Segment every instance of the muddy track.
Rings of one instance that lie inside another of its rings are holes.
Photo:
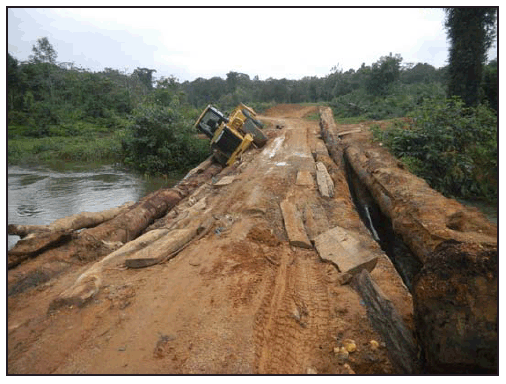
[[[411,295],[390,260],[375,241],[354,207],[344,172],[328,155],[317,121],[304,119],[305,115],[318,113],[317,108],[287,105],[270,109],[262,118],[269,141],[265,148],[247,151],[239,163],[224,170],[193,195],[185,199],[150,228],[171,228],[179,223],[184,227],[190,218],[191,209],[213,218],[213,223],[206,234],[192,242],[171,260],[142,269],[125,269],[124,265],[112,263],[102,270],[100,290],[81,307],[61,307],[48,311],[52,303],[76,281],[90,266],[76,263],[63,273],[31,289],[8,296],[8,372],[12,374],[42,373],[201,374],[302,374],[313,373],[338,374],[356,373],[369,374],[401,373],[384,339],[371,322],[363,299],[345,280],[346,276],[334,264],[322,258],[312,244],[306,249],[293,245],[280,204],[286,200],[298,212],[311,239],[337,226],[359,240],[363,251],[378,258],[371,277],[386,295],[410,333],[414,336],[413,305]],[[333,182],[333,197],[322,197],[317,181],[316,160],[325,165]],[[351,340],[355,345],[346,356],[339,352]],[[23,272],[23,264],[9,272],[14,277]],[[219,185],[226,174],[230,181]],[[304,172],[310,181],[300,178]]]

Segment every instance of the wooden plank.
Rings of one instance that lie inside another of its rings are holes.
[[[318,187],[320,194],[324,197],[334,197],[334,184],[325,166],[322,162],[316,162],[316,178]]]
[[[187,228],[183,229],[175,229],[168,233],[165,237],[158,240],[147,247],[135,253],[133,258],[125,259],[125,265],[129,268],[141,268],[157,264],[164,260],[167,256],[183,247],[187,243],[194,237],[197,235],[197,228]]]
[[[364,269],[352,279],[351,284],[354,289],[360,294],[366,306],[368,315],[373,327],[381,336],[387,347],[387,352],[392,363],[399,373],[406,374],[416,374],[420,373],[420,366],[417,357],[417,347],[411,331],[407,327],[392,303],[389,299],[372,279],[368,271]]]
[[[366,249],[362,247],[360,240],[348,231],[338,226],[337,226],[316,237],[314,241],[316,250],[322,259],[330,262],[337,266],[340,272],[354,275],[366,268],[370,273],[376,265],[378,258]]]
[[[329,229],[329,225],[327,217],[324,211],[323,207],[319,206],[315,207],[311,207],[308,203],[304,210],[304,223],[308,237],[313,242],[315,238]]]
[[[360,128],[356,128],[356,129],[349,130],[347,131],[339,132],[336,134],[340,137],[349,134],[362,132],[362,129]]]
[[[307,236],[301,216],[297,209],[293,204],[286,200],[284,200],[280,205],[284,221],[286,231],[289,239],[289,243],[294,246],[310,249],[312,245]]]

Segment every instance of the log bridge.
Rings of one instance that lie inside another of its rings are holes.
[[[269,231],[259,230],[243,236],[245,242],[263,238],[263,251],[270,267],[279,270],[279,276],[288,276],[294,262],[282,255],[317,255],[319,263],[332,267],[331,284],[356,291],[366,309],[370,325],[383,341],[394,373],[410,374],[467,373],[498,373],[497,311],[498,307],[497,228],[482,215],[432,190],[426,182],[410,173],[384,149],[365,139],[367,129],[335,125],[331,108],[320,107],[319,131],[289,130],[285,121],[278,121],[266,148],[245,154],[243,161],[224,169],[210,158],[191,171],[174,187],[160,189],[137,202],[99,213],[83,213],[58,220],[47,226],[8,225],[8,233],[22,237],[7,254],[9,302],[50,281],[61,278],[68,271],[79,272],[74,280],[59,285],[47,308],[47,314],[57,313],[63,308],[85,308],[107,284],[105,272],[115,268],[120,271],[145,269],[165,263],[212,236],[217,238],[231,231],[238,220],[233,212],[240,212],[254,220],[268,217],[270,221],[283,223],[281,233],[274,225]],[[283,357],[283,350],[271,349],[265,335],[274,334],[275,324],[271,313],[260,336],[256,337],[255,373],[278,372],[272,362]],[[297,310],[291,316],[301,327],[301,332],[327,326],[311,324],[311,311],[297,301]],[[276,288],[266,311],[255,317],[259,323],[284,297],[284,289]],[[251,181],[255,172],[262,172],[269,185]],[[350,373],[354,364],[348,363],[331,372]],[[309,291],[322,289],[320,281],[309,281]],[[295,352],[291,360],[303,361]],[[297,372],[288,362],[285,368]],[[310,367],[302,373],[316,371]],[[363,367],[356,362],[357,371]]]

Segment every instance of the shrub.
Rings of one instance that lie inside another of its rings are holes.
[[[126,136],[123,140],[123,149],[125,156],[125,163],[144,173],[153,175],[174,173],[190,168],[205,159],[210,153],[208,141],[198,139],[190,121],[186,120],[176,108],[165,107],[158,105],[143,105],[134,112],[134,117],[131,126],[127,129]]]
[[[483,105],[473,108],[466,108],[461,100],[457,98],[447,99],[441,98],[424,101],[423,105],[410,115],[414,123],[407,129],[394,125],[382,132],[376,127],[372,129],[375,140],[381,140],[394,154],[402,159],[414,173],[427,180],[432,187],[447,195],[465,198],[480,198],[492,201],[497,198],[497,117],[492,110]]]

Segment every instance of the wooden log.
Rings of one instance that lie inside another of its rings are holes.
[[[159,263],[169,255],[183,247],[187,243],[194,237],[196,236],[197,232],[196,228],[186,228],[184,229],[175,229],[169,232],[164,238],[137,252],[131,258],[127,258],[124,263],[129,268],[141,268],[151,266]]]
[[[421,345],[427,372],[434,374],[498,374],[498,357],[499,344],[498,333],[498,257],[496,249],[487,249],[476,244],[468,244],[451,241],[445,241],[428,257],[422,269],[415,279],[413,292],[415,321],[419,341]]]
[[[285,200],[280,203],[280,207],[282,212],[285,228],[291,245],[303,248],[311,249],[312,245],[307,236],[301,216],[296,207],[290,202]]]
[[[24,261],[37,255],[51,247],[57,245],[70,241],[72,237],[72,230],[54,230],[56,231],[33,233],[18,241],[12,249],[7,252],[7,263],[8,269],[15,267]]]
[[[331,107],[320,107],[320,123],[321,134],[327,147],[329,153],[335,164],[339,167],[343,167],[342,154],[342,149],[339,144],[340,144],[341,140],[336,133],[337,132],[337,128],[333,117],[333,113]]]
[[[391,302],[372,279],[369,273],[366,269],[362,269],[361,272],[354,277],[351,282],[352,287],[359,293],[367,308],[367,313],[373,327],[380,335],[385,342],[390,360],[398,372],[402,374],[420,374],[420,365],[417,358],[418,350],[413,336],[411,332],[407,327]]]
[[[83,212],[56,220],[48,225],[26,225],[8,224],[8,234],[20,236],[22,238],[32,233],[48,232],[55,231],[63,231],[67,230],[74,231],[84,228],[89,228],[94,227],[106,221],[111,219],[124,212],[134,204],[134,202],[128,202],[120,206],[99,212]]]
[[[337,226],[316,237],[314,241],[315,247],[319,255],[323,260],[328,261],[335,265],[341,273],[346,273],[352,276],[365,269],[371,272],[377,264],[378,257],[363,247],[361,242],[358,236],[354,236],[349,230]]]

